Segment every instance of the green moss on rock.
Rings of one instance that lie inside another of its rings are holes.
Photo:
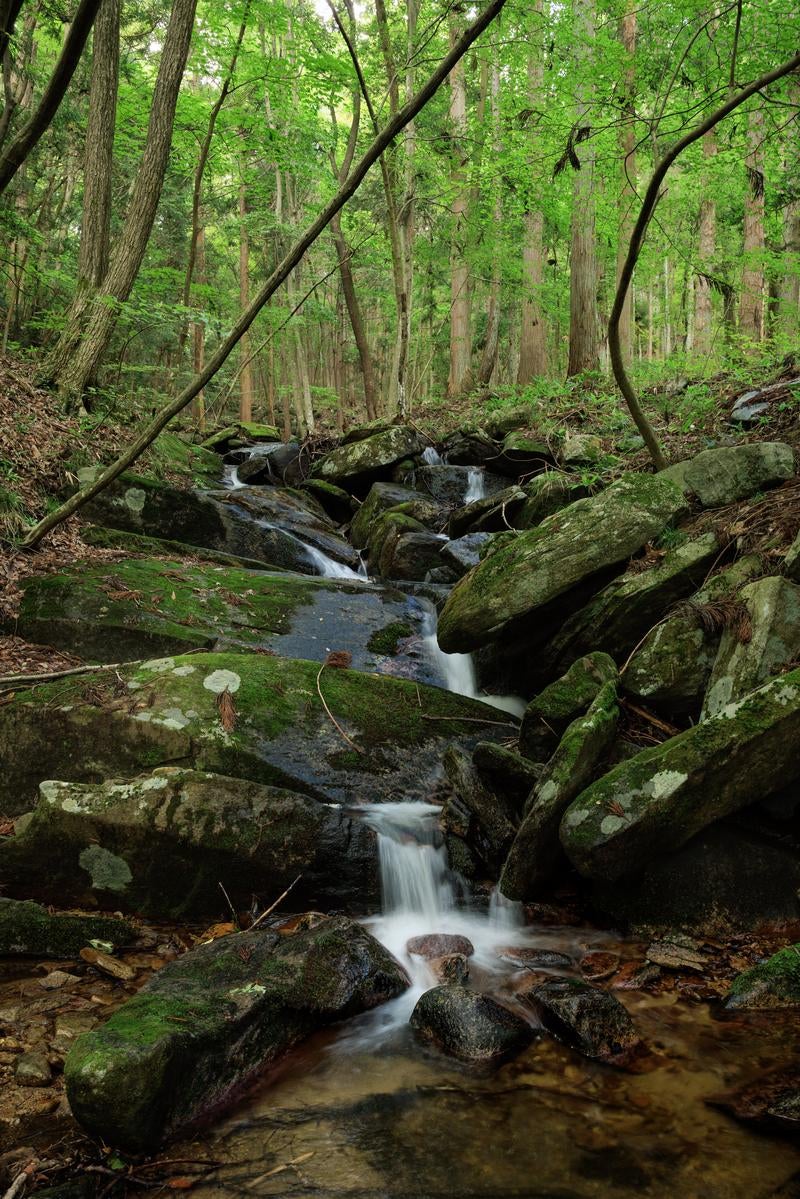
[[[732,983],[725,1006],[730,1009],[767,1009],[800,1007],[800,942],[786,947],[765,961],[738,975]]]
[[[94,940],[117,947],[134,944],[136,934],[131,926],[123,920],[110,917],[65,915],[53,913],[33,902],[0,898],[0,956],[28,955],[38,957],[66,958],[75,957]],[[11,842],[0,842],[0,857],[4,846]],[[38,869],[45,868],[43,862]]]

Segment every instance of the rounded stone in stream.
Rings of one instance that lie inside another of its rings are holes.
[[[574,965],[573,959],[564,953],[540,948],[504,946],[497,948],[496,952],[499,958],[521,968],[536,969],[560,969],[569,968]]]
[[[429,959],[428,964],[436,979],[442,984],[461,984],[466,983],[469,977],[469,962],[467,956],[462,953],[450,953],[437,958]]]
[[[474,948],[471,942],[465,937],[452,934],[427,934],[412,938],[407,943],[406,948],[408,953],[420,956],[427,960],[437,959],[449,954],[462,954],[468,957],[474,953]]]
[[[626,1009],[614,996],[577,979],[551,979],[532,988],[525,997],[538,1011],[545,1027],[560,1039],[588,1057],[619,1065],[625,1065],[641,1050],[642,1043]]]
[[[524,1047],[534,1034],[531,1027],[520,1017],[488,996],[459,985],[445,985],[431,989],[422,995],[412,1013],[410,1023],[417,1036],[436,1045],[445,1052],[467,1061],[491,1061],[505,1057]]]

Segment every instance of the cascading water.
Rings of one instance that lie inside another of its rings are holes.
[[[433,446],[426,446],[422,453],[422,458],[425,464],[433,466],[443,465],[443,460],[437,451]]]
[[[464,500],[465,506],[484,498],[486,494],[485,485],[485,476],[482,468],[475,468],[471,467],[468,471],[467,480],[467,488]]]
[[[445,689],[466,697],[479,700],[484,703],[517,716],[521,716],[525,709],[525,702],[517,696],[500,696],[481,693],[478,687],[476,669],[471,654],[445,653],[439,646],[437,634],[438,616],[432,603],[423,600],[425,615],[423,626],[424,649],[436,672],[442,679]]]
[[[302,543],[311,562],[320,576],[328,578],[353,579],[365,580],[367,577],[363,561],[358,572],[350,567],[331,558],[315,547]]]

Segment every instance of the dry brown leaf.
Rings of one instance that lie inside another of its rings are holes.
[[[352,662],[352,654],[348,651],[331,651],[327,656],[325,660],[325,666],[333,668],[345,669],[350,667]]]
[[[227,686],[223,691],[218,694],[217,701],[217,707],[219,712],[221,725],[226,732],[233,732],[236,726],[237,713],[233,696]]]

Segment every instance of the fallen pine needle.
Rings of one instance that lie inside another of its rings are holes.
[[[365,753],[364,749],[358,746],[346,733],[333,715],[328,706],[322,693],[321,686],[321,677],[327,663],[323,662],[318,673],[316,680],[317,691],[326,713],[333,724],[345,741],[359,754],[364,755]]]
[[[248,1188],[252,1188],[266,1180],[306,1161],[313,1157],[316,1151],[309,1151],[292,1160],[274,1168],[266,1173],[256,1178],[248,1184]]]

